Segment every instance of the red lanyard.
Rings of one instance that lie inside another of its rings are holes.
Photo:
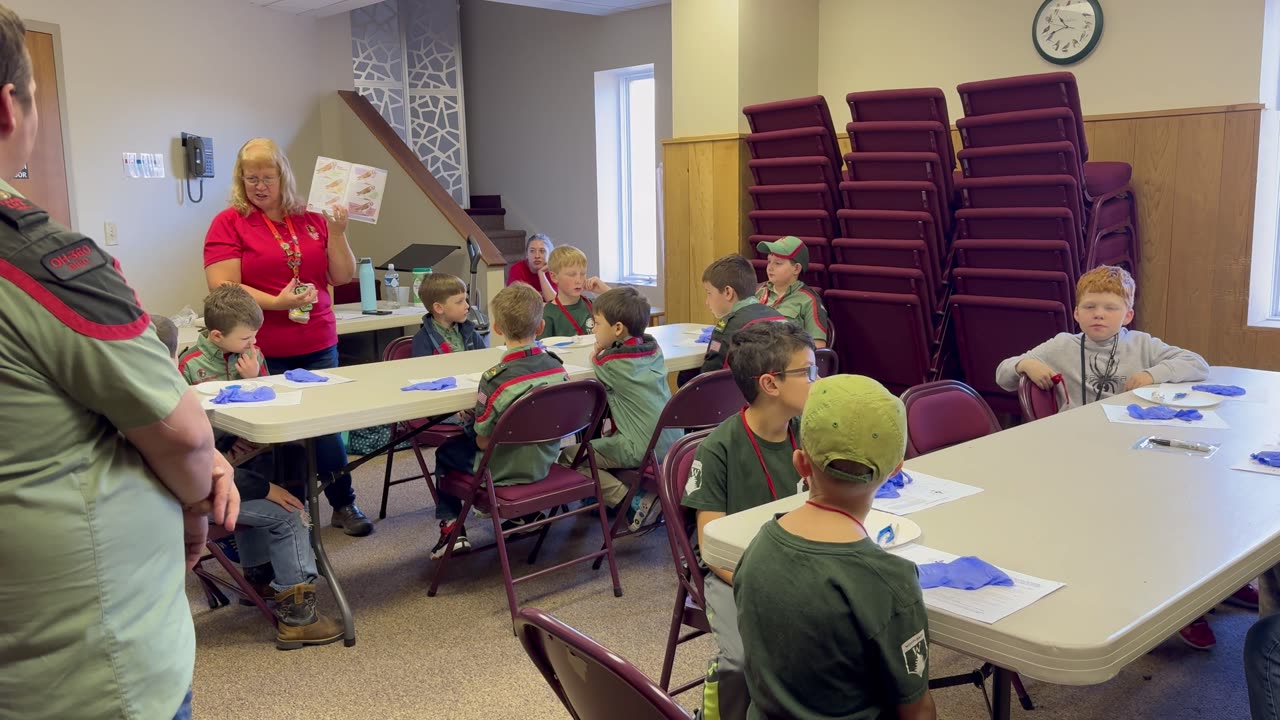
[[[746,407],[739,414],[741,421],[759,462],[766,479],[770,493],[775,500],[778,498],[772,478],[766,464],[761,450],[751,429],[745,416]],[[789,423],[788,423],[788,438],[792,446],[793,450],[798,449]]]
[[[574,327],[577,335],[581,335],[585,334],[580,326],[567,310],[560,300],[557,293],[555,301],[560,310]],[[580,298],[580,302],[586,302],[589,312],[593,311],[591,303],[584,298]]]
[[[771,292],[769,285],[766,284],[762,289],[764,296],[762,299],[767,306],[776,308],[777,306],[785,296],[785,294],[780,292],[776,301],[770,303],[769,299]]]
[[[870,537],[863,523],[851,514],[843,510],[821,504],[811,500],[806,500],[806,504],[810,505],[822,510],[843,515],[854,522],[862,531],[865,536]]]
[[[298,237],[290,218],[287,215],[283,218],[291,237],[291,244],[285,241],[279,233],[274,222],[263,212],[263,218],[272,234],[284,252],[287,264],[292,271],[295,280],[299,280],[300,268],[302,259]]]

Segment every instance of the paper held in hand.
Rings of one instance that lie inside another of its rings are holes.
[[[376,225],[381,208],[388,171],[321,156],[316,161],[307,207],[311,212],[326,213],[336,207],[347,206],[350,219]]]

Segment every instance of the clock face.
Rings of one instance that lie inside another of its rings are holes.
[[[1098,0],[1045,0],[1038,11],[1033,22],[1033,41],[1037,50],[1044,59],[1056,64],[1068,64],[1080,61],[1093,50],[1101,36],[1103,16]]]

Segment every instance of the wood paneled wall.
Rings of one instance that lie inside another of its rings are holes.
[[[1091,160],[1128,161],[1133,167],[1133,185],[1138,203],[1141,256],[1138,284],[1138,312],[1141,328],[1168,342],[1197,351],[1214,364],[1280,370],[1280,330],[1247,328],[1247,315],[1260,106],[1244,105],[1086,117],[1085,125]],[[669,140],[664,146],[667,310],[672,322],[711,319],[701,304],[700,272],[711,259],[727,253],[746,250],[749,173],[745,169],[748,152],[737,136]],[[848,139],[841,134],[842,153],[848,151]]]

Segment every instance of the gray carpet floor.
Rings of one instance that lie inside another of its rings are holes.
[[[274,648],[274,632],[253,609],[235,605],[211,611],[193,577],[187,586],[197,632],[194,709],[199,720],[376,719],[558,719],[568,717],[512,635],[497,555],[491,552],[459,557],[437,597],[426,596],[432,565],[427,553],[438,535],[425,486],[413,483],[393,487],[388,515],[368,538],[351,538],[329,527],[324,530],[327,549],[356,612],[358,644],[350,649],[339,643],[284,653]],[[1210,619],[1219,640],[1215,650],[1198,653],[1172,638],[1101,686],[1063,687],[1027,680],[1036,709],[1027,713],[1015,704],[1013,716],[1044,720],[1099,718],[1230,719],[1249,717],[1242,667],[1242,643],[1253,614],[1221,606]],[[629,659],[654,679],[659,674],[676,583],[664,534],[618,542],[617,555],[625,595],[615,599],[605,570],[593,572],[587,564],[552,574],[520,588],[521,605],[544,609]],[[554,525],[538,564],[544,565],[599,543],[599,529],[582,519]],[[983,693],[972,685],[934,692],[941,719],[976,720],[986,715]],[[681,645],[676,664],[676,681],[700,674],[712,649],[709,638]],[[361,507],[374,517],[381,491],[381,463],[370,463],[354,476]],[[938,647],[932,657],[931,674],[940,676],[973,670],[978,661]],[[471,520],[467,532],[476,544],[492,537],[486,521]],[[396,458],[397,477],[417,470],[412,457]],[[687,707],[695,703],[696,690],[679,698]],[[332,612],[332,603],[322,589],[322,606]],[[516,550],[517,568],[524,568],[524,554]]]

